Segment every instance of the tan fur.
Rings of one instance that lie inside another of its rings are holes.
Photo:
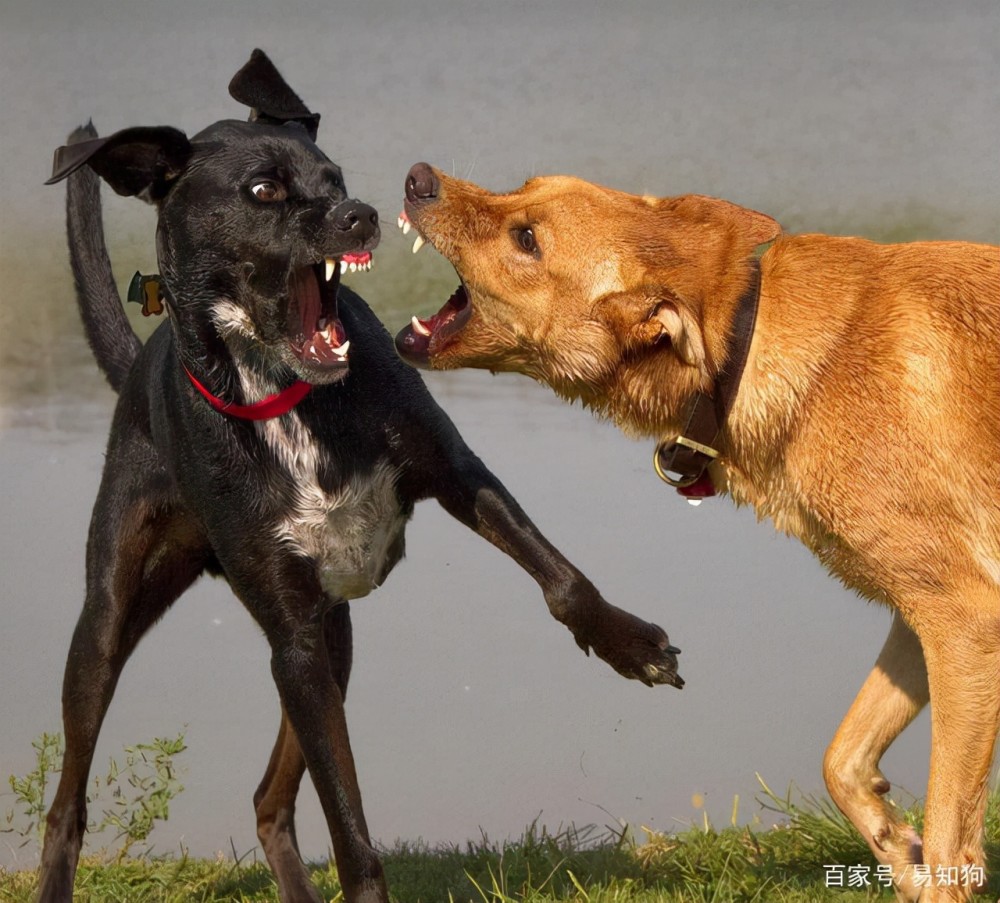
[[[658,439],[677,434],[694,390],[710,388],[724,357],[728,330],[755,245],[777,239],[761,259],[761,305],[745,374],[726,428],[721,463],[712,467],[715,484],[806,544],[834,575],[866,597],[894,607],[895,619],[881,656],[826,753],[824,772],[831,796],[864,836],[879,861],[892,866],[902,898],[924,902],[967,899],[973,888],[935,880],[937,867],[983,866],[982,827],[987,784],[1000,718],[1000,247],[959,243],[881,245],[864,240],[820,235],[783,236],[772,219],[726,202],[693,196],[657,200],[626,195],[566,177],[536,178],[512,194],[496,195],[437,172],[439,197],[407,208],[417,230],[452,261],[466,285],[474,312],[464,329],[430,345],[430,366],[516,370],[548,383],[562,396],[579,399],[632,434]],[[883,799],[889,785],[877,767],[883,752],[928,701],[932,701],[932,754],[923,845]],[[539,254],[525,254],[511,232],[530,225]],[[922,857],[932,878],[925,888],[911,865]]]

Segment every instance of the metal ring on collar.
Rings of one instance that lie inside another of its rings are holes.
[[[655,446],[653,457],[653,463],[654,469],[659,478],[669,485],[674,488],[685,488],[694,484],[700,478],[701,473],[692,476],[680,478],[672,477],[662,468],[660,458],[662,453],[671,446],[678,444],[687,444],[685,443],[679,443],[677,439],[663,439]]]

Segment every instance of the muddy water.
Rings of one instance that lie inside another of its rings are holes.
[[[82,596],[84,539],[113,401],[81,340],[62,248],[61,189],[42,189],[50,152],[72,125],[92,115],[100,129],[165,122],[193,131],[216,118],[243,114],[225,95],[225,83],[255,45],[265,46],[305,100],[323,113],[321,143],[344,167],[351,191],[377,205],[388,225],[374,273],[352,280],[394,331],[413,312],[431,312],[454,287],[453,273],[428,250],[415,259],[392,228],[407,166],[422,158],[500,190],[538,172],[567,171],[636,192],[717,194],[765,210],[793,229],[856,232],[882,239],[932,237],[1000,241],[998,7],[989,3],[788,4],[600,3],[392,3],[175,3],[139,17],[126,3],[17,1],[5,5],[0,60],[6,107],[0,175],[0,661],[0,776],[31,768],[31,738],[59,727],[60,671]],[[821,752],[878,652],[889,616],[839,588],[799,546],[721,500],[692,510],[660,485],[649,467],[650,451],[522,378],[460,373],[432,377],[431,388],[473,445],[553,541],[615,602],[661,623],[682,649],[683,692],[631,685],[583,654],[548,615],[535,585],[504,557],[427,502],[408,530],[408,555],[379,592],[354,605],[357,662],[347,705],[370,825],[376,837],[436,841],[516,834],[537,816],[551,827],[624,819],[664,830],[700,817],[690,798],[701,793],[714,820],[727,821],[738,793],[741,819],[754,815],[755,771],[776,786],[819,790]],[[265,642],[222,582],[202,581],[148,637],[128,666],[103,732],[97,762],[131,742],[186,729],[185,789],[158,835],[158,850],[247,851],[255,845],[250,799],[267,759],[278,716]],[[108,198],[107,221],[119,280],[154,269],[151,210],[134,201]],[[927,725],[923,717],[887,756],[886,773],[919,795],[926,779]],[[311,790],[306,789],[299,835],[307,855],[324,855],[328,841]],[[2,848],[0,863],[32,864],[32,852]]]

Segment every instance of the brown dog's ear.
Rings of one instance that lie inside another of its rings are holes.
[[[683,303],[672,300],[662,300],[654,307],[649,316],[647,330],[649,337],[655,342],[667,336],[674,351],[683,362],[704,371],[706,363],[706,353],[700,327],[696,319]]]
[[[770,216],[721,199],[699,195],[688,195],[676,200],[684,205],[685,211],[699,219],[729,223],[752,246],[763,244],[774,240],[781,234],[782,226]]]
[[[655,294],[648,290],[636,293],[618,293],[609,295],[599,301],[591,314],[607,326],[619,339],[625,348],[632,351],[644,351],[658,345],[669,346],[682,362],[696,368],[704,374],[707,366],[707,358],[701,326],[691,307],[671,292],[664,290]]]
[[[315,142],[320,118],[319,113],[312,113],[290,87],[264,52],[258,48],[253,51],[249,60],[233,77],[229,86],[229,93],[235,100],[251,108],[250,120],[279,124],[296,122],[304,126],[311,139]]]
[[[84,165],[88,165],[120,195],[139,196],[151,201],[159,200],[165,195],[173,180],[184,171],[193,150],[184,133],[172,127],[137,127],[122,130],[104,138],[95,137],[84,140],[74,140],[95,133],[92,127],[79,129],[70,138],[74,142],[55,150],[52,176],[44,184],[53,184],[62,180]]]

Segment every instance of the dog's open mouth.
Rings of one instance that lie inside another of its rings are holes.
[[[395,342],[398,353],[413,366],[429,368],[431,354],[437,351],[466,325],[472,315],[472,307],[466,285],[462,282],[437,313],[428,318],[412,317],[411,322],[396,335]],[[397,222],[404,234],[408,234],[412,226],[411,222],[404,211]],[[414,254],[426,243],[426,239],[418,233],[413,246]]]
[[[431,344],[439,345],[460,330],[471,316],[471,306],[465,285],[460,285],[440,310],[429,318],[423,319],[413,316],[410,324],[396,336],[396,347],[400,354],[411,363],[418,366],[429,366]]]
[[[326,370],[346,365],[350,343],[345,330],[338,316],[337,297],[341,274],[348,271],[367,270],[371,268],[372,252],[346,253],[341,258],[327,257],[320,263],[300,268],[293,272],[290,283],[289,328],[290,346],[297,358],[309,367]]]

